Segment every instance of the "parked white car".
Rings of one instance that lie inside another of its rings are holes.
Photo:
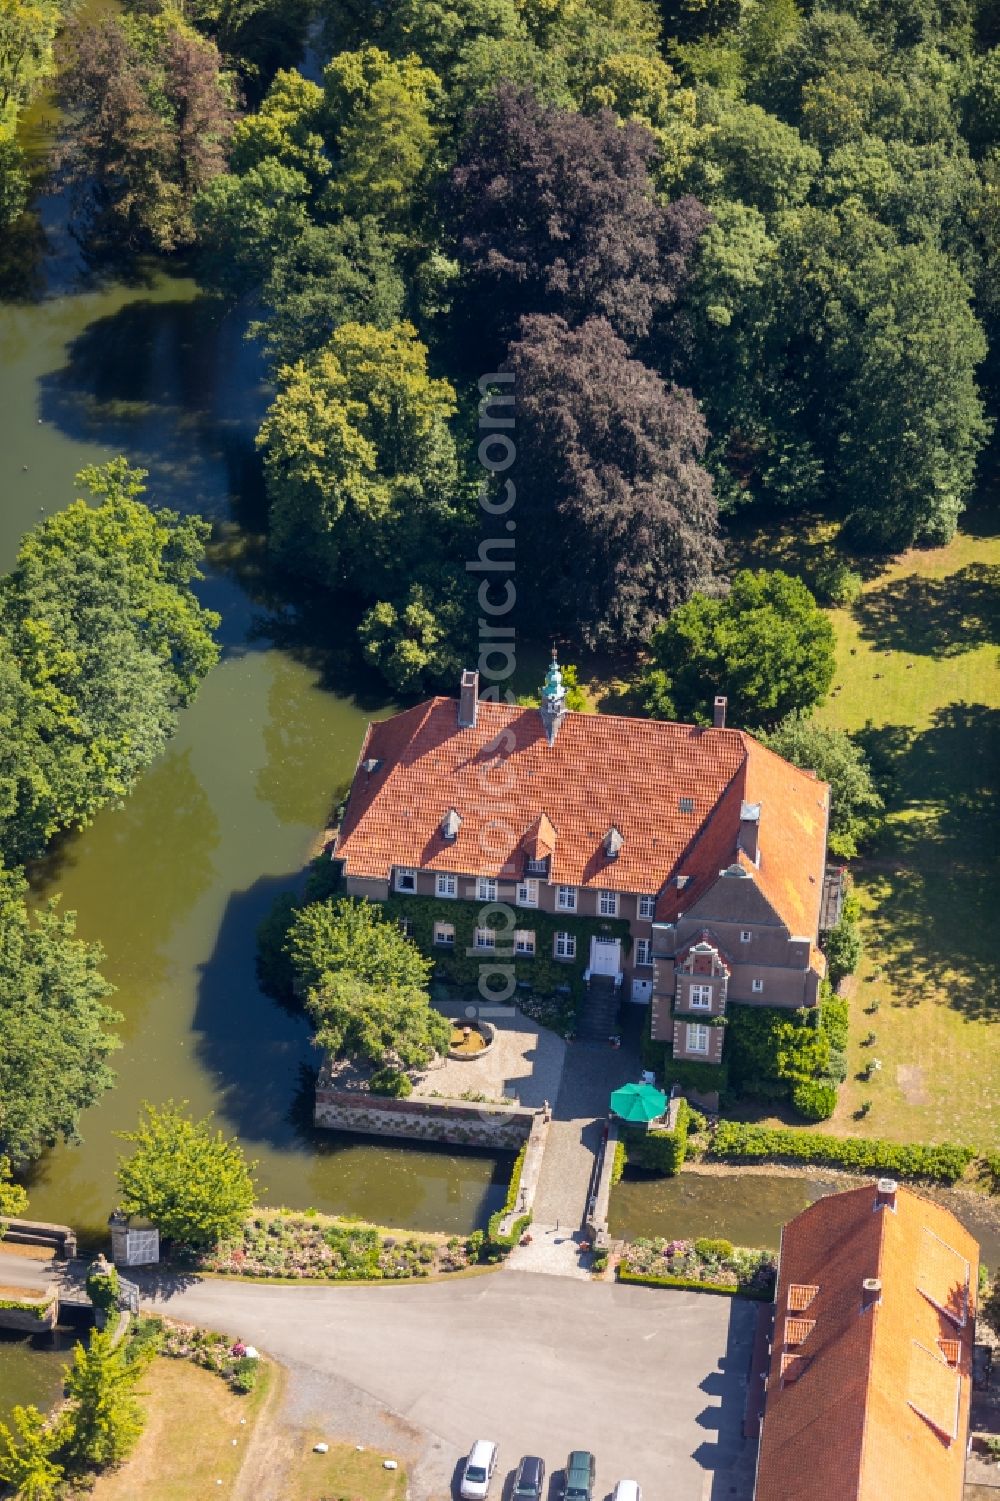
[[[474,1443],[465,1463],[460,1488],[460,1494],[464,1501],[486,1501],[497,1462],[498,1449],[496,1443],[485,1439],[479,1439]]]
[[[640,1487],[636,1481],[629,1479],[622,1479],[616,1483],[612,1496],[612,1501],[643,1501]]]

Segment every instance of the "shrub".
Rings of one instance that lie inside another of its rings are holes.
[[[615,1143],[614,1152],[614,1159],[611,1172],[611,1186],[617,1185],[621,1180],[627,1161],[627,1150],[625,1142],[620,1139]]]
[[[807,1120],[816,1121],[828,1119],[833,1115],[837,1103],[838,1093],[835,1084],[814,1080],[807,1080],[794,1085],[792,1096],[792,1103],[796,1111]]]
[[[253,1391],[257,1383],[260,1365],[259,1359],[243,1356],[234,1360],[229,1375],[229,1382],[233,1390],[240,1394],[247,1394]]]
[[[734,1250],[733,1244],[725,1239],[700,1238],[694,1241],[694,1250],[701,1258],[722,1260],[732,1257]]]
[[[846,907],[840,921],[823,939],[823,948],[827,958],[830,981],[835,986],[844,978],[856,971],[863,953],[863,941],[860,926],[855,917],[849,915]]]
[[[120,1288],[118,1272],[115,1266],[106,1263],[103,1270],[98,1269],[98,1264],[94,1263],[88,1271],[86,1279],[86,1291],[95,1309],[100,1309],[106,1314],[117,1308]]]
[[[716,1065],[692,1060],[676,1060],[671,1056],[664,1056],[660,1065],[660,1071],[665,1082],[669,1085],[676,1084],[682,1089],[689,1088],[700,1094],[708,1094],[725,1091],[729,1085],[729,1071],[726,1063]]]
[[[368,1082],[369,1089],[372,1093],[397,1098],[408,1098],[412,1093],[413,1085],[408,1073],[389,1067],[385,1067],[373,1073]]]
[[[829,1039],[832,1048],[843,1050],[847,1049],[849,1028],[849,1004],[846,999],[834,995],[828,986],[824,986],[824,992],[820,1004],[820,1012],[821,1024]]]
[[[880,1139],[842,1138],[785,1128],[772,1128],[732,1121],[722,1121],[717,1126],[709,1149],[711,1156],[761,1160],[787,1158],[812,1164],[829,1164],[861,1172],[878,1171],[952,1184],[960,1179],[975,1156],[973,1149],[948,1143],[937,1145],[903,1144]]]
[[[845,607],[854,603],[860,596],[863,585],[862,575],[841,559],[830,557],[820,563],[813,573],[813,590],[817,598],[824,604]]]
[[[526,1143],[520,1150],[514,1162],[504,1206],[490,1217],[486,1235],[486,1254],[496,1259],[517,1244],[521,1236],[531,1221],[531,1213],[526,1214],[515,1221],[507,1234],[501,1234],[499,1227],[503,1219],[518,1207],[521,1177],[526,1153]]]
[[[644,1170],[662,1175],[672,1176],[681,1170],[686,1154],[690,1107],[685,1099],[679,1102],[675,1131],[645,1130],[641,1128],[626,1126],[621,1129],[628,1163]]]

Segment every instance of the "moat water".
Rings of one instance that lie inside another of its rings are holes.
[[[57,1148],[38,1164],[30,1182],[30,1213],[99,1235],[115,1199],[116,1133],[133,1126],[142,1101],[187,1100],[195,1113],[215,1112],[219,1126],[238,1134],[257,1167],[265,1202],[363,1216],[406,1228],[473,1229],[503,1202],[511,1159],[464,1151],[429,1151],[311,1130],[311,1077],[318,1061],[306,1023],[261,994],[254,977],[255,929],[277,893],[295,881],[353,771],[366,721],[392,711],[380,680],[350,677],[347,652],[319,655],[289,640],[289,620],[267,600],[259,566],[264,499],[253,437],[270,396],[259,352],[245,337],[248,313],[221,309],[187,276],[155,264],[133,267],[128,280],[88,277],[66,228],[60,199],[39,199],[41,232],[35,248],[19,247],[20,284],[0,307],[0,570],[11,567],[22,533],[75,498],[74,473],[121,452],[149,471],[148,501],[207,516],[214,524],[213,561],[199,593],[222,617],[223,658],[180,723],[178,735],[122,808],[104,810],[89,829],[67,840],[36,875],[37,898],[57,892],[78,915],[80,936],[102,942],[122,1022],[117,1087],[81,1120],[82,1144]],[[24,139],[39,156],[46,151],[54,118],[43,101],[24,120]]]

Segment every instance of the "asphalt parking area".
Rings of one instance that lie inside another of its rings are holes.
[[[596,1501],[609,1494],[617,1478],[638,1479],[646,1501],[751,1501],[754,1452],[741,1434],[756,1306],[726,1298],[502,1271],[493,1275],[422,1286],[324,1289],[257,1287],[210,1279],[169,1298],[165,1312],[238,1333],[276,1356],[293,1372],[290,1399],[299,1420],[322,1413],[333,1432],[362,1440],[385,1429],[386,1418],[413,1437],[409,1459],[412,1501],[442,1501],[456,1493],[460,1460],[476,1437],[493,1438],[501,1452],[490,1501],[500,1501],[520,1454],[541,1454],[554,1481],[571,1447],[591,1449],[597,1458]]]

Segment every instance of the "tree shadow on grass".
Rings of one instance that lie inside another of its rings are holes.
[[[955,702],[936,711],[929,729],[915,732],[894,726],[865,730],[860,737],[883,773],[892,772],[889,806],[894,813],[883,849],[858,865],[859,878],[877,903],[869,922],[871,956],[883,964],[905,1006],[945,995],[948,1004],[971,1019],[1000,1020],[1000,993],[995,954],[995,856],[998,827],[998,775],[1000,755],[1000,709]]]
[[[876,643],[883,648],[947,658],[1000,640],[1000,566],[974,563],[941,580],[912,575],[886,583],[862,595],[853,608],[863,638]]]

